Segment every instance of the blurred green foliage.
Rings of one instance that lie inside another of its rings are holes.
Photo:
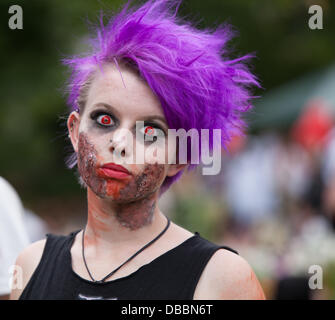
[[[335,266],[335,261],[334,261],[331,263],[327,264],[327,265],[324,272],[323,283],[326,284],[326,288],[329,293],[329,295],[328,299],[335,300],[335,272],[334,274]]]
[[[183,194],[181,197],[177,197],[173,207],[173,220],[176,224],[187,227],[193,234],[195,231],[199,232],[202,237],[213,241],[216,235],[217,227],[221,221],[223,212],[222,211],[221,204],[208,193],[200,193],[193,193],[192,195],[188,193]]]
[[[0,174],[9,180],[16,188],[23,199],[33,199],[48,195],[54,196],[79,193],[80,189],[73,173],[65,168],[64,159],[70,146],[64,124],[67,111],[62,90],[68,72],[60,63],[61,58],[80,51],[80,42],[88,31],[86,20],[96,23],[100,9],[107,10],[116,10],[125,1],[117,0],[106,1],[52,0],[44,0],[14,1],[2,0],[0,4],[1,24],[0,32],[1,60],[1,78],[0,137],[1,151]],[[335,47],[334,35],[335,13],[330,1],[313,1],[313,5],[319,3],[324,7],[324,30],[309,30],[308,25],[308,7],[312,2],[304,0],[277,0],[273,1],[259,0],[185,0],[180,8],[180,14],[198,22],[199,27],[213,27],[225,21],[234,25],[240,35],[231,42],[231,48],[235,48],[235,56],[255,51],[258,59],[254,59],[254,70],[261,80],[264,88],[267,90],[299,75],[327,65],[334,59]],[[23,30],[12,30],[8,27],[9,7],[15,3],[23,8]]]

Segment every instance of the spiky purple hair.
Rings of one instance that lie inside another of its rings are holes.
[[[235,35],[230,25],[222,24],[214,30],[207,29],[199,30],[188,21],[176,16],[177,12],[182,0],[149,0],[140,6],[130,7],[132,0],[128,0],[124,7],[104,25],[103,20],[104,14],[100,14],[100,24],[97,28],[95,37],[90,39],[92,51],[82,56],[76,56],[61,60],[65,65],[69,66],[72,72],[68,84],[69,97],[67,101],[71,110],[77,109],[80,90],[94,70],[105,62],[131,61],[133,65],[159,99],[169,127],[175,129],[183,128],[187,131],[192,128],[199,129],[209,129],[210,145],[212,151],[212,129],[221,129],[222,137],[222,147],[226,149],[227,144],[233,136],[242,134],[246,126],[245,122],[241,117],[242,113],[252,108],[251,99],[255,98],[250,91],[251,86],[261,87],[258,81],[245,63],[254,56],[249,54],[233,60],[228,60],[226,44]],[[166,177],[161,189],[161,194],[167,190],[182,175],[182,171],[172,177]],[[76,154],[72,154],[67,163],[69,168],[74,167],[77,161]],[[193,169],[197,164],[189,164],[188,170]],[[199,155],[201,159],[201,147]]]

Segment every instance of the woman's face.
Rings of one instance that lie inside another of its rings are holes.
[[[166,176],[173,176],[186,165],[167,164],[167,159],[169,153],[167,139],[163,139],[161,143],[153,143],[153,141],[143,141],[145,136],[155,135],[158,131],[167,138],[168,126],[158,98],[153,94],[149,86],[133,71],[120,65],[122,77],[114,64],[105,64],[102,72],[98,68],[88,92],[86,104],[80,115],[76,112],[71,113],[68,120],[68,128],[74,127],[71,133],[71,140],[77,155],[79,173],[86,184],[95,194],[102,198],[109,198],[119,202],[128,202],[143,198],[158,191]],[[112,177],[101,167],[109,162],[119,164],[128,170],[129,174],[122,177]],[[165,155],[165,163],[158,163],[157,156],[162,150],[166,150]],[[144,121],[144,127],[136,132],[136,121]],[[136,163],[136,153],[144,162]],[[136,144],[142,147],[137,149]]]

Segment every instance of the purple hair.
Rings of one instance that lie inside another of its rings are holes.
[[[192,128],[199,129],[209,129],[210,149],[212,150],[213,133],[211,129],[221,129],[221,145],[225,149],[233,136],[243,135],[246,125],[241,115],[252,107],[251,100],[256,97],[251,95],[250,88],[253,86],[260,87],[257,77],[253,75],[246,64],[248,60],[254,56],[250,54],[231,60],[227,56],[227,42],[231,40],[234,35],[231,25],[223,24],[213,30],[208,29],[200,30],[176,15],[182,0],[149,0],[140,6],[129,7],[132,0],[128,0],[124,7],[104,25],[103,21],[104,13],[100,15],[100,22],[96,29],[96,34],[90,41],[92,51],[84,55],[72,57],[61,61],[72,70],[67,89],[69,93],[67,101],[71,111],[79,108],[78,99],[82,87],[96,68],[107,62],[125,61],[133,66],[147,83],[159,99],[168,124],[171,129],[183,128],[187,131]],[[181,177],[183,170],[174,176],[166,178],[161,188],[161,194],[167,190],[172,184]],[[73,168],[77,161],[76,154],[72,154],[67,160],[67,167]],[[195,168],[198,164],[189,164],[188,170]],[[201,159],[201,148],[199,148],[199,156]]]

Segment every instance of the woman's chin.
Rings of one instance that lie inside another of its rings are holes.
[[[131,197],[132,198],[124,197],[119,196],[121,195],[109,194],[108,192],[104,193],[94,192],[95,193],[97,197],[106,201],[117,204],[125,204],[133,202],[139,199],[135,198]]]

